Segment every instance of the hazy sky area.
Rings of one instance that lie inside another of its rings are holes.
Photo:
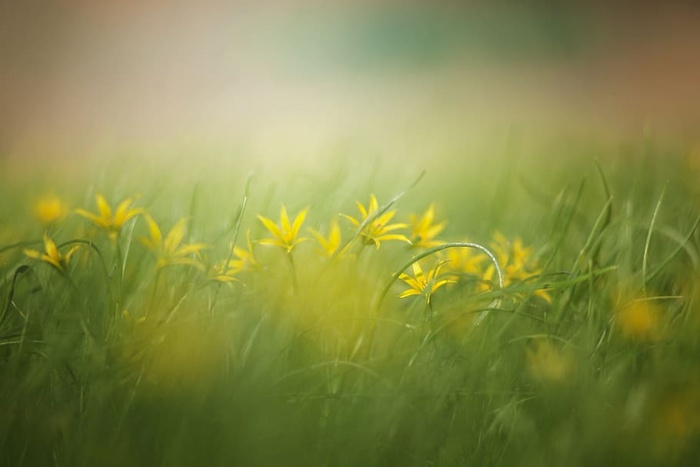
[[[450,131],[471,131],[513,124],[539,131],[572,128],[603,134],[639,131],[645,124],[686,137],[697,135],[700,121],[700,8],[677,2],[575,2],[553,9],[544,2],[421,2],[221,1],[179,2],[165,1],[5,0],[0,3],[0,153],[20,157],[91,153],[99,145],[161,142],[185,138],[219,144],[240,140],[269,151],[336,138],[399,139],[419,128],[447,125]]]

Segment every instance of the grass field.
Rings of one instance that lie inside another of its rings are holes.
[[[648,136],[635,141],[608,145],[563,140],[541,152],[524,154],[508,142],[469,158],[457,147],[418,160],[333,158],[314,164],[256,164],[222,160],[117,158],[43,165],[0,160],[0,465],[261,465],[340,466],[581,465],[699,465],[700,417],[699,191],[700,152]]]

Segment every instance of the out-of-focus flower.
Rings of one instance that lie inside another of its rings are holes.
[[[695,382],[687,382],[683,387],[668,393],[656,404],[651,413],[651,423],[654,446],[658,455],[664,458],[680,454],[687,449],[700,433],[700,385]]]
[[[250,230],[247,230],[246,236],[247,250],[236,246],[232,246],[232,252],[236,259],[229,260],[228,265],[229,268],[235,268],[239,271],[249,270],[259,266],[253,250],[253,244],[250,235]]]
[[[61,254],[53,240],[48,235],[44,235],[44,252],[31,249],[25,249],[24,253],[27,257],[45,262],[53,267],[61,273],[66,273],[70,259],[74,252],[78,249],[80,245],[75,245],[64,255]]]
[[[440,241],[434,239],[445,229],[446,223],[445,221],[435,224],[434,221],[434,215],[435,205],[431,204],[421,217],[412,213],[409,217],[410,221],[411,235],[410,241],[413,247],[430,248],[440,245]]]
[[[310,230],[322,248],[323,252],[329,257],[334,255],[340,246],[342,240],[340,228],[337,219],[333,219],[330,225],[328,236],[324,237],[320,232],[314,229],[310,229]]]
[[[361,215],[358,219],[352,217],[344,214],[341,215],[349,220],[357,229],[363,227],[360,233],[362,240],[365,245],[375,245],[378,250],[382,241],[394,240],[406,242],[410,244],[410,240],[404,234],[391,234],[387,232],[408,227],[407,225],[399,223],[393,224],[388,224],[397,212],[394,210],[389,210],[380,215],[374,217],[375,214],[378,209],[378,202],[374,194],[372,194],[367,209],[363,204],[358,201],[357,205]],[[362,224],[373,216],[374,218],[364,226]]]
[[[531,247],[525,247],[521,239],[517,236],[511,241],[498,231],[493,236],[493,241],[490,245],[503,271],[503,275],[504,287],[516,282],[520,282],[542,273],[542,269],[538,268],[536,260],[533,257],[533,251]],[[484,272],[484,278],[488,281],[494,281],[496,277],[496,272],[494,264],[489,264]],[[533,294],[551,303],[552,299],[547,290],[543,289],[537,289]]]
[[[398,298],[403,298],[416,295],[424,295],[427,305],[431,305],[432,294],[441,287],[456,281],[448,278],[439,278],[441,269],[444,262],[438,263],[436,267],[430,270],[425,275],[418,261],[412,264],[413,276],[403,273],[398,277],[411,287],[400,294]]]
[[[159,268],[171,265],[191,265],[201,269],[202,267],[201,262],[192,256],[198,254],[203,249],[208,248],[204,243],[187,244],[181,245],[184,236],[186,219],[181,219],[175,224],[164,238],[160,229],[155,221],[149,216],[145,216],[148,226],[150,237],[143,237],[140,241],[157,256],[157,265]]]
[[[643,342],[653,342],[659,340],[662,336],[663,314],[661,307],[656,303],[648,299],[636,299],[624,305],[615,311],[615,325],[622,336],[627,339]]]
[[[45,226],[53,224],[64,218],[67,214],[69,209],[66,203],[59,197],[53,194],[49,194],[40,198],[34,203],[33,210],[37,219]]]
[[[257,266],[258,264],[253,251],[252,243],[250,237],[250,231],[247,231],[246,239],[247,241],[247,250],[236,246],[232,246],[232,252],[233,258],[219,262],[213,266],[210,276],[211,280],[227,283],[238,281],[234,276],[240,272],[245,270],[249,270]]]
[[[83,209],[75,209],[77,214],[87,219],[100,228],[106,230],[111,239],[116,240],[123,226],[127,221],[136,216],[144,213],[143,209],[139,208],[131,208],[132,203],[135,201],[136,197],[131,197],[121,201],[113,212],[109,204],[103,196],[99,192],[96,196],[96,202],[98,209],[98,213],[96,214]]]
[[[554,383],[561,383],[567,381],[573,370],[573,362],[570,356],[547,341],[537,340],[532,347],[528,348],[526,357],[528,368],[533,377],[541,382]]]
[[[441,252],[446,259],[445,265],[445,269],[451,272],[459,274],[465,274],[481,277],[484,273],[485,262],[489,260],[487,256],[481,252],[472,248],[459,247],[457,248],[450,248]],[[471,240],[464,240],[465,243]]]
[[[283,204],[280,213],[280,222],[277,224],[269,218],[259,215],[258,218],[269,232],[273,235],[273,238],[266,238],[259,240],[259,244],[277,246],[283,249],[290,254],[298,244],[308,239],[305,237],[298,237],[300,229],[305,219],[308,212],[308,208],[301,211],[291,223],[286,208]]]

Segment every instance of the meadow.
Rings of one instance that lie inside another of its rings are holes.
[[[405,161],[399,156],[371,158],[332,157],[310,164],[265,164],[213,158],[206,163],[189,153],[178,160],[120,155],[90,163],[70,161],[48,164],[0,160],[0,465],[193,465],[414,466],[511,465],[699,465],[700,413],[699,195],[700,152],[687,145],[646,136],[609,145],[563,139],[541,151],[521,152],[516,144],[501,144],[472,157],[459,146]]]

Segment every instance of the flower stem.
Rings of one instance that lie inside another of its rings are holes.
[[[290,266],[290,271],[292,279],[292,283],[293,289],[295,293],[298,293],[298,282],[296,270],[295,265],[292,254],[290,251],[289,253],[287,253],[288,262]]]
[[[470,242],[456,242],[452,243],[447,243],[430,249],[421,254],[414,257],[395,272],[381,292],[374,307],[374,316],[368,344],[368,356],[371,356],[372,349],[374,342],[377,324],[383,302],[391,287],[405,270],[415,263],[426,257],[434,254],[440,251],[451,248],[471,248],[479,250],[488,256],[494,266],[497,276],[499,289],[503,289],[503,274],[500,266],[494,254],[487,248],[481,244]],[[484,311],[475,321],[475,325],[479,325],[489,311]],[[500,298],[496,298],[493,304],[488,308],[497,308],[500,302]]]

